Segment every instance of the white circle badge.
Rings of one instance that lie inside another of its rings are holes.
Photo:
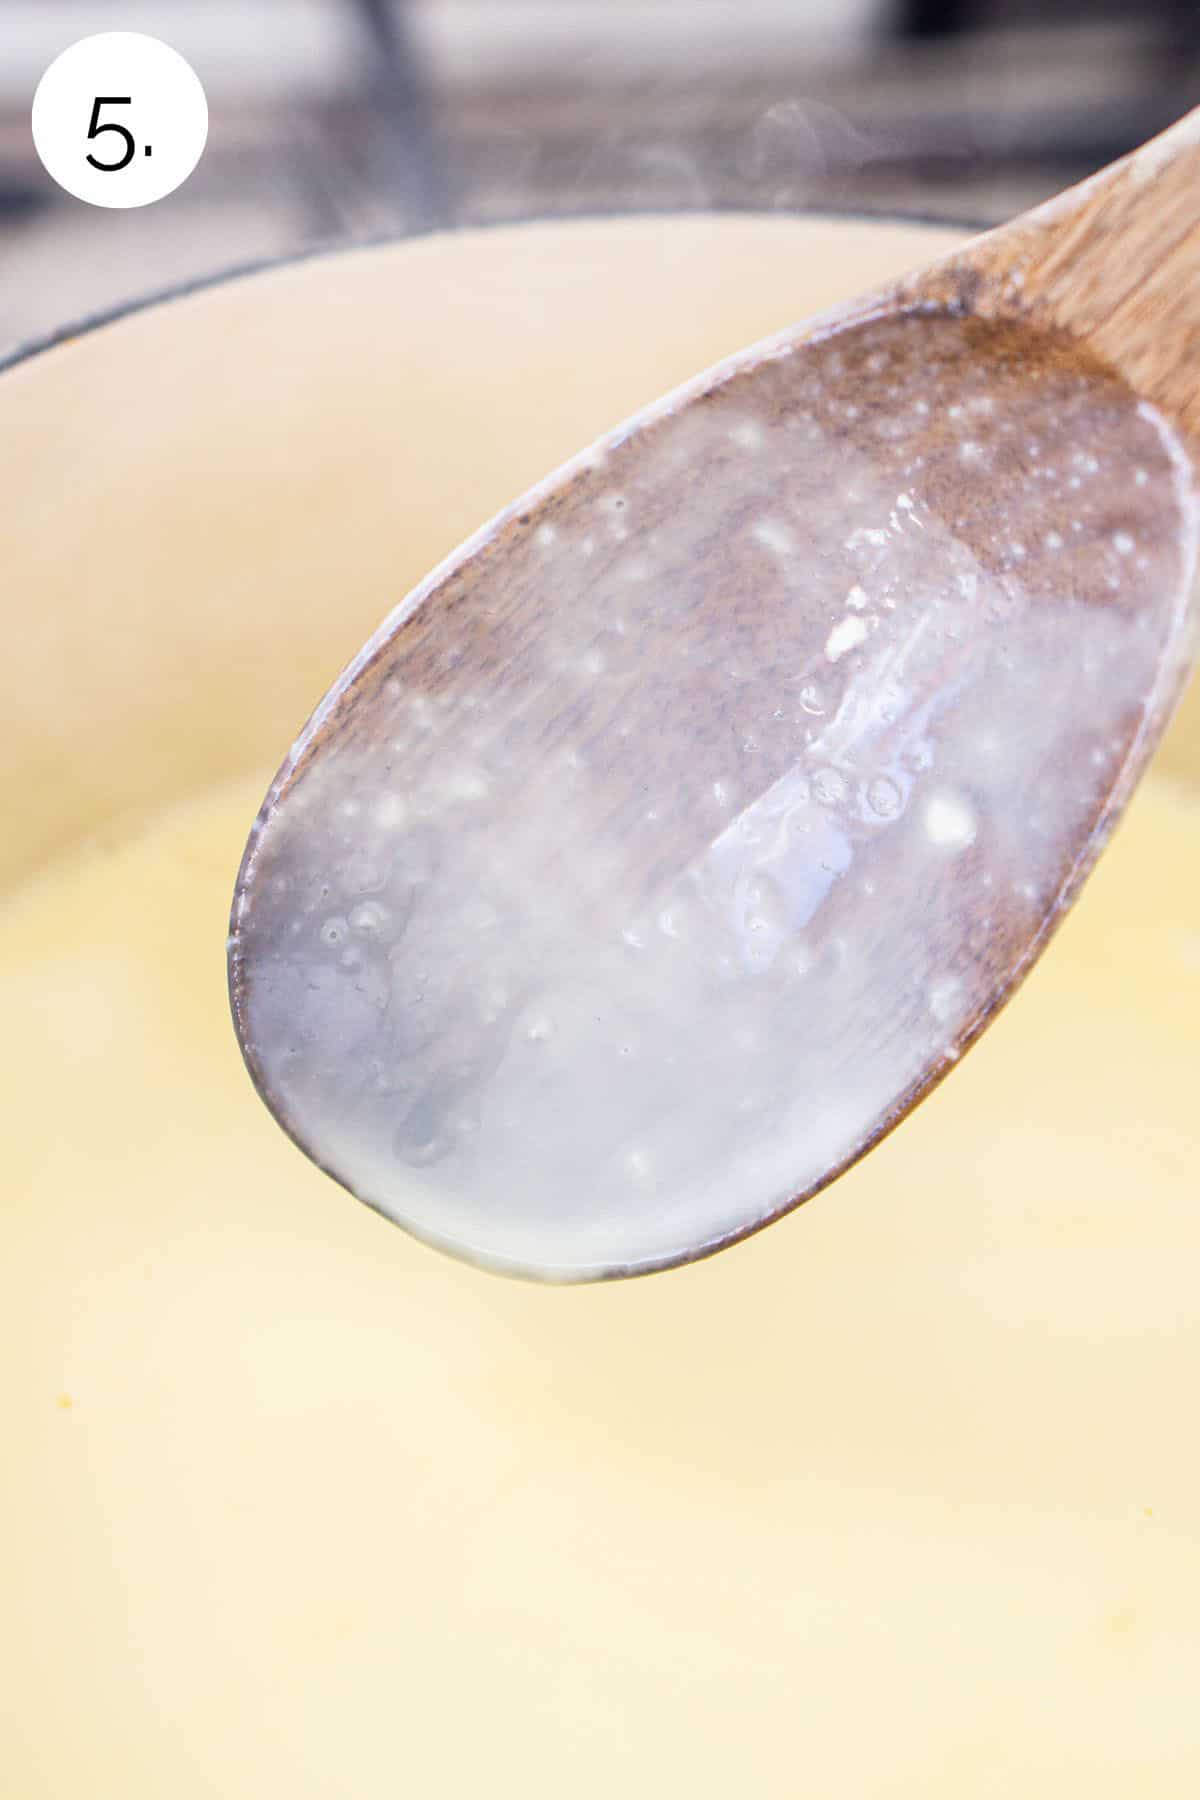
[[[89,204],[111,208],[136,208],[170,195],[192,173],[204,149],[208,130],[208,107],[202,84],[186,59],[158,38],[131,32],[110,32],[82,38],[59,55],[43,74],[33,101],[32,132],[37,153],[46,170],[63,189]]]

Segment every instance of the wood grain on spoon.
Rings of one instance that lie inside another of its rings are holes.
[[[1164,727],[1193,647],[1196,508],[1192,455],[1200,317],[1197,125],[1190,119],[1123,165],[905,281],[735,357],[619,430],[494,521],[404,601],[334,686],[297,741],[254,825],[235,896],[230,954],[234,1017],[252,1077],[282,1125],[313,1158],[362,1198],[432,1242],[493,1267],[560,1280],[635,1273],[686,1260],[744,1236],[817,1190],[879,1140],[943,1076],[1015,988],[1079,887]]]

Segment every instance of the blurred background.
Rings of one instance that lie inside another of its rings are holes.
[[[642,0],[0,0],[0,353],[139,294],[287,252],[449,226],[595,211],[687,207],[901,211],[982,223],[1000,220],[1131,147],[1192,105],[1200,92],[1200,5],[1188,0]],[[101,30],[140,30],[163,37],[191,60],[207,89],[211,118],[208,149],[193,177],[173,196],[141,211],[99,211],[62,194],[36,161],[28,125],[33,91],[46,65],[74,39]]]

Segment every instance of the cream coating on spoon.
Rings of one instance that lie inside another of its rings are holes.
[[[311,1155],[361,1197],[433,1242],[500,1268],[567,1280],[664,1266],[754,1229],[852,1160],[968,1042],[1008,990],[1102,839],[1183,622],[1192,576],[1195,511],[1187,462],[1162,420],[1110,375],[1054,342],[940,313],[874,319],[732,374],[682,408],[650,413],[476,543],[392,623],[319,712],[273,789],[249,848],[234,918],[230,972],[242,1044],[264,1097]]]

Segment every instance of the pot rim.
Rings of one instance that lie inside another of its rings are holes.
[[[411,233],[386,233],[351,242],[327,241],[237,263],[119,301],[21,342],[0,356],[0,377],[49,351],[137,315],[222,285],[281,269],[418,242],[431,237],[494,232],[535,224],[583,224],[635,218],[674,218],[707,214],[762,218],[938,227],[975,234],[991,228],[987,221],[913,211],[889,212],[873,208],[820,208],[799,212],[732,205],[721,207],[679,207],[615,208],[609,211],[555,214],[537,213]]]

